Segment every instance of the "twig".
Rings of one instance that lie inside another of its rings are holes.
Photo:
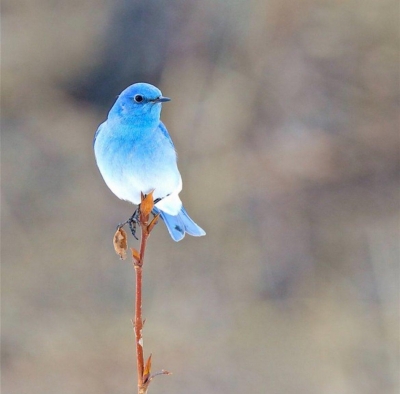
[[[138,215],[141,232],[140,250],[138,252],[135,248],[131,248],[133,264],[135,271],[135,281],[136,285],[134,311],[134,318],[132,322],[134,330],[137,366],[138,394],[146,394],[150,383],[155,376],[162,375],[168,375],[171,373],[165,370],[151,375],[151,354],[145,364],[144,359],[142,329],[143,331],[142,304],[142,270],[147,243],[148,238],[151,232],[158,221],[159,215],[155,216],[149,223],[150,214],[153,210],[154,204],[152,193],[145,196],[142,195],[142,199]],[[118,228],[114,238],[114,246],[117,253],[122,259],[125,258],[127,246],[127,233],[123,230],[122,226],[130,221],[128,221]]]

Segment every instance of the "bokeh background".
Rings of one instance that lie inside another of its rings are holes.
[[[92,149],[92,136],[120,91],[133,82],[144,81],[158,85],[173,101],[164,106],[163,116],[177,147],[184,186],[181,196],[189,213],[207,232],[207,236],[174,243],[161,223],[151,236],[144,272],[145,353],[153,353],[153,370],[172,370],[173,376],[156,378],[149,390],[153,393],[354,394],[397,393],[399,389],[399,13],[397,1],[240,0],[224,1],[171,0],[167,1],[99,0],[3,0],[2,10],[2,392],[6,394],[67,393],[131,393],[136,391],[135,361],[131,320],[134,294],[134,273],[130,261],[120,261],[113,251],[112,239],[116,224],[130,216],[134,207],[117,199],[106,187],[95,165]]]

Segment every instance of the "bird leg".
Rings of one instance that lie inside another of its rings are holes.
[[[136,235],[136,227],[138,222],[139,224],[139,220],[140,204],[128,220],[124,222],[119,224],[117,227],[117,229],[119,229],[123,227],[127,224],[128,224],[132,234],[137,241],[138,239],[138,237]]]
[[[128,220],[124,222],[119,224],[116,229],[119,229],[123,227],[127,224],[128,224],[132,234],[137,241],[139,239],[136,235],[136,230],[137,224],[141,221],[139,220],[140,216],[140,204],[139,204],[137,209],[135,210],[133,214]],[[162,200],[162,198],[158,198],[154,200],[154,204],[155,204]],[[155,217],[156,213],[152,212]]]
[[[161,201],[162,199],[163,198],[158,198],[154,200],[154,205]],[[158,213],[153,209],[151,213],[152,213],[153,217],[155,217]]]

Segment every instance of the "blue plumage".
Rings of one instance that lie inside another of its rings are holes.
[[[170,136],[160,117],[162,103],[171,100],[162,96],[160,90],[150,84],[138,83],[129,87],[122,92],[109,112],[107,120],[101,124],[95,134],[93,144],[97,164],[106,183],[113,193],[121,199],[129,201],[137,205],[141,203],[141,193],[146,194],[154,190],[153,197],[161,200],[154,206],[154,212],[160,213],[167,227],[172,238],[176,241],[181,240],[186,233],[195,236],[201,236],[206,234],[188,215],[182,205],[179,195],[182,188],[182,181],[177,165],[177,158],[174,146]]]

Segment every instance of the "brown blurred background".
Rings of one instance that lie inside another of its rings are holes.
[[[236,1],[28,0],[4,0],[2,6],[3,39],[2,44],[2,381],[3,394],[70,393],[88,394],[131,393],[136,391],[135,363],[131,319],[134,293],[134,274],[130,261],[119,262],[111,243],[116,224],[131,215],[134,207],[117,199],[106,187],[96,167],[92,150],[92,136],[120,91],[134,82],[145,81],[159,86],[174,101],[164,106],[163,116],[177,147],[184,188],[181,196],[190,215],[207,231],[207,236],[174,243],[161,223],[151,237],[144,272],[145,353],[153,352],[153,369],[170,369],[174,375],[155,379],[150,393],[356,394],[397,393],[399,389],[399,12],[397,1],[240,0]]]

